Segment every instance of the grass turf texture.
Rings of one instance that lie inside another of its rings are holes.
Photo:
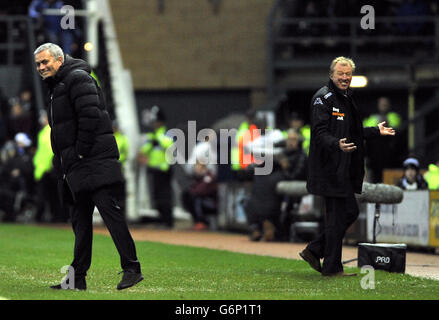
[[[358,277],[338,278],[325,278],[310,268],[305,261],[235,253],[224,251],[173,245],[150,242],[136,241],[138,257],[142,264],[145,280],[134,287],[121,291],[116,291],[116,285],[121,280],[119,257],[110,236],[94,235],[92,266],[89,271],[87,279],[88,288],[86,292],[73,290],[51,290],[49,286],[60,282],[63,276],[60,271],[62,266],[71,263],[74,237],[72,231],[38,226],[0,224],[0,298],[31,300],[35,299],[66,300],[95,299],[106,300],[116,299],[173,300],[187,299],[192,300],[248,300],[339,299],[438,299],[439,281],[418,278],[403,274],[392,274],[381,271],[375,271],[375,289],[366,290],[361,288],[361,278],[367,274],[361,274],[359,268],[345,268],[359,273]]]

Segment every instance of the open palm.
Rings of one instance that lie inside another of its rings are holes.
[[[393,128],[389,127],[385,127],[384,124],[386,123],[385,121],[380,123],[379,122],[378,126],[380,133],[380,135],[384,136],[387,135],[395,135],[395,130]]]

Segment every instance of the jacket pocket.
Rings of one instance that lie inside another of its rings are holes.
[[[330,160],[331,156],[332,155],[328,152],[321,152],[320,157],[322,166],[325,167],[327,166]]]

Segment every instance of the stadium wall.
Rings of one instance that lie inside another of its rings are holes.
[[[234,89],[251,88],[254,99],[260,100],[266,85],[266,22],[273,0],[226,0],[220,1],[218,11],[214,10],[214,2],[206,0],[183,1],[179,0],[164,0],[163,12],[159,12],[159,1],[130,0],[130,2],[110,0],[117,34],[125,67],[131,70],[135,90],[222,89]]]

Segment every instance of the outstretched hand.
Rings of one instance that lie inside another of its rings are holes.
[[[356,150],[357,148],[354,143],[346,143],[347,138],[343,138],[339,140],[339,145],[340,149],[344,152],[352,152]]]
[[[380,123],[379,122],[378,126],[380,133],[380,135],[384,136],[389,135],[395,136],[395,130],[393,128],[389,127],[385,127],[384,124],[386,123],[385,121]]]

